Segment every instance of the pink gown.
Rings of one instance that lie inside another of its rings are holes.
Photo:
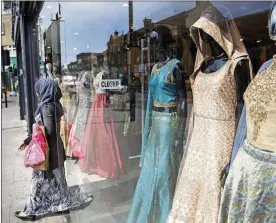
[[[114,126],[110,108],[106,108],[107,102],[107,96],[105,92],[97,88],[102,77],[102,72],[95,77],[93,84],[96,93],[94,97],[91,109],[89,113],[87,124],[85,130],[83,141],[81,146],[83,157],[79,160],[79,164],[81,171],[87,173],[92,174],[96,174],[102,177],[107,178],[115,179],[119,177],[123,170],[120,152],[114,130]]]

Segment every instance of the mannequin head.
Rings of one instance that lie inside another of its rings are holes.
[[[276,7],[276,2],[274,1],[273,0],[270,13],[269,17],[268,26],[269,31],[269,35],[272,40],[276,41],[276,9],[275,5]]]
[[[213,38],[213,37],[208,34],[201,29],[199,29],[200,36],[203,42],[208,43],[209,43],[212,53],[213,56],[215,57],[221,55],[222,53],[226,54],[226,53],[223,49]]]
[[[215,42],[215,39],[214,41],[213,37],[206,33],[201,29],[199,29],[200,35],[200,36],[203,41],[204,42],[208,43]]]

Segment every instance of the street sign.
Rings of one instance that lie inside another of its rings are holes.
[[[111,89],[120,89],[121,87],[121,79],[108,79],[106,80],[101,80],[99,84],[99,88],[102,89],[106,89],[104,90]]]

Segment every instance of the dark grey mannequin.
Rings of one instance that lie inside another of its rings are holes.
[[[182,151],[183,145],[183,140],[186,123],[187,115],[187,90],[184,77],[185,73],[183,65],[179,61],[176,65],[172,71],[176,86],[180,106],[179,111],[179,115],[180,121],[179,119],[178,139],[178,143],[177,148]],[[162,37],[162,33],[158,33],[158,30],[154,30],[155,34],[150,40],[151,44],[158,47],[154,47],[156,60],[158,68],[160,68],[166,64],[172,59],[174,59],[174,57],[171,49],[165,49],[164,41],[163,41]],[[153,110],[160,112],[174,112],[173,108],[161,107],[157,107],[159,108],[153,108]]]

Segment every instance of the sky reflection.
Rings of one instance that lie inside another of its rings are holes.
[[[66,22],[61,25],[61,44],[62,52],[65,52],[65,46],[66,44],[67,59],[67,63],[71,62],[76,60],[76,55],[82,52],[102,52],[107,49],[107,42],[116,29],[120,34],[128,32],[128,7],[123,6],[129,2],[60,2],[61,8],[61,13],[62,19]],[[197,5],[195,1],[189,2],[133,2],[134,30],[136,30],[143,27],[143,21],[145,17],[150,18],[155,22],[165,19],[182,12],[193,8]],[[213,1],[213,5],[225,5],[231,12],[233,17],[237,17],[264,10],[268,8],[271,2],[221,2]],[[58,2],[45,2],[42,10],[40,14],[42,29],[45,30],[51,23],[51,14],[58,12]],[[66,59],[63,55],[62,60],[62,64],[66,63]]]

